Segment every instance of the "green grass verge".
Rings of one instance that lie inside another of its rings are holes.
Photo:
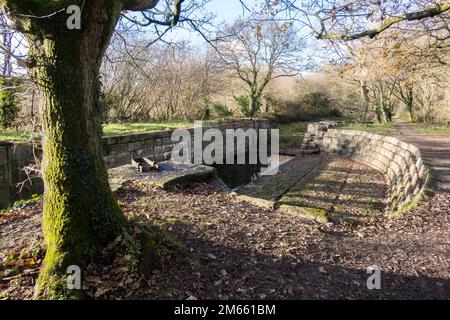
[[[180,128],[191,127],[195,124],[191,121],[169,121],[165,122],[145,123],[121,123],[105,124],[103,127],[104,135],[106,136],[126,134],[133,133],[141,133],[155,131],[174,129]]]
[[[350,130],[365,131],[373,133],[382,135],[397,134],[398,132],[394,125],[395,124],[384,124],[374,123],[372,124],[347,124],[337,127],[340,129]]]
[[[103,126],[104,136],[110,136],[119,135],[135,133],[143,133],[147,132],[165,130],[189,127],[193,126],[195,122],[189,121],[169,121],[165,122],[145,123],[120,123],[106,124]],[[30,140],[31,136],[31,131],[0,130],[0,141],[25,142]],[[204,121],[204,125],[212,122],[210,121]],[[33,137],[38,138],[37,133]]]
[[[296,123],[279,124],[278,129],[279,127],[280,133],[280,149],[299,149],[302,144],[304,135],[307,130],[308,122],[294,122]]]
[[[35,194],[33,194],[30,199],[22,199],[18,200],[10,207],[5,209],[1,209],[0,211],[0,215],[9,213],[11,211],[16,210],[20,210],[24,208],[29,205],[39,202],[41,199],[41,195]]]
[[[328,117],[306,122],[302,122],[282,123],[278,124],[278,128],[280,131],[280,149],[297,149],[301,148],[303,141],[304,136],[307,130],[308,124],[321,121],[346,121],[352,119],[345,117]],[[360,130],[358,129],[352,129],[355,130]]]
[[[421,124],[413,124],[414,128],[417,132],[433,135],[449,135],[450,137],[450,125],[445,126],[440,126],[434,125],[428,126]]]
[[[31,140],[33,134],[29,131],[3,130],[2,132],[0,129],[0,141],[24,142]],[[34,134],[34,138],[38,138],[38,134]]]

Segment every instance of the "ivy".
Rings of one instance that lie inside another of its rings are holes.
[[[20,108],[21,101],[19,93],[20,93],[20,80],[16,79],[0,78],[0,126],[3,130],[11,127],[15,124]]]

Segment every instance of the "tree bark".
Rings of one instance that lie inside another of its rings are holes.
[[[47,250],[42,270],[37,283],[36,297],[55,298],[77,296],[81,291],[67,292],[64,280],[69,265],[85,266],[99,247],[112,240],[121,233],[125,220],[109,186],[107,171],[102,158],[101,131],[101,106],[99,102],[99,69],[104,53],[120,14],[122,6],[121,1],[105,0],[88,1],[83,9],[82,30],[68,30],[65,26],[66,15],[62,14],[34,27],[38,27],[41,37],[33,37],[34,47],[31,52],[31,56],[36,66],[33,70],[33,75],[43,90],[45,99],[43,115],[45,137],[43,143],[43,176],[45,185],[43,223],[43,228]]]
[[[369,90],[366,83],[363,81],[361,84],[361,92],[363,99],[363,121],[367,121],[367,118],[369,114],[370,103]]]
[[[262,92],[260,90],[256,89],[253,87],[251,87],[248,94],[248,116],[253,117],[259,111],[260,107],[260,101]]]
[[[81,290],[69,291],[65,282],[67,267],[73,265],[83,268],[101,246],[106,244],[123,232],[128,225],[110,189],[106,167],[103,162],[101,141],[102,137],[99,70],[105,51],[119,18],[122,9],[137,10],[150,9],[157,4],[158,0],[55,0],[51,1],[33,0],[0,0],[1,10],[14,13],[10,16],[16,29],[26,35],[31,45],[27,66],[30,70],[33,78],[44,93],[45,105],[43,109],[44,139],[43,175],[45,187],[44,199],[43,228],[47,249],[43,266],[36,287],[35,298],[80,298]],[[77,5],[82,9],[81,30],[68,30],[66,8],[70,5]],[[143,245],[142,252],[150,259],[155,257],[150,235],[144,232],[141,241]],[[141,261],[141,265],[150,265],[152,261]],[[172,19],[179,19],[179,10]],[[182,1],[175,1],[178,9]]]
[[[256,100],[254,95],[252,94],[250,94],[249,97],[249,105],[248,107],[249,113],[248,115],[252,117],[254,116],[256,111],[255,112],[256,106]]]
[[[401,94],[406,104],[410,115],[411,121],[415,122],[414,105],[414,93],[413,88],[407,88],[406,91],[406,95]]]

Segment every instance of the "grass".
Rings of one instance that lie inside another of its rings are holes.
[[[24,208],[29,205],[39,202],[41,200],[41,196],[37,194],[33,194],[30,199],[22,199],[18,200],[10,207],[5,209],[1,209],[0,211],[0,215],[9,213],[10,211],[15,210],[20,210]]]
[[[31,136],[32,136],[31,132],[27,131],[13,130],[3,130],[5,131],[0,131],[0,141],[1,141],[24,142],[30,140]],[[37,138],[37,134],[34,134],[34,137]]]
[[[386,124],[373,123],[369,124],[348,124],[341,126],[339,126],[339,129],[365,131],[377,134],[384,135],[388,135],[397,134],[398,132],[394,125],[395,124]]]
[[[169,121],[165,122],[145,123],[122,123],[106,124],[103,126],[104,136],[110,136],[134,133],[142,133],[147,132],[164,130],[182,128],[187,127],[191,127],[195,124],[191,121]],[[31,132],[27,131],[7,130],[0,130],[0,141],[25,142],[31,139]],[[204,121],[204,125],[210,123],[210,121]],[[38,138],[37,134],[35,134],[35,138]]]
[[[280,149],[297,149],[301,148],[303,141],[304,136],[307,130],[308,124],[320,121],[346,121],[351,119],[347,117],[324,117],[326,118],[315,119],[317,120],[306,121],[287,123],[281,123],[277,126],[280,131]]]
[[[123,123],[105,124],[103,127],[104,135],[107,136],[126,134],[133,133],[140,133],[180,128],[190,127],[194,126],[192,121],[168,121],[166,122],[144,123]]]
[[[349,124],[339,127],[342,129],[366,131],[373,133],[384,135],[394,135],[398,133],[397,129],[395,128],[394,124],[381,124],[375,123],[373,124]],[[429,126],[422,124],[413,124],[414,129],[418,132],[433,135],[450,135],[450,126],[440,125],[429,125]]]
[[[440,126],[436,125],[427,126],[422,124],[414,124],[414,129],[419,132],[432,135],[450,135],[450,125],[445,126],[445,125]]]
[[[281,124],[280,123],[278,127],[280,131],[280,149],[297,149],[301,147],[303,140],[304,134],[306,133],[308,122],[294,122],[296,123]]]

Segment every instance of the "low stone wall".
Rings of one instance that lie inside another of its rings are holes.
[[[386,174],[389,180],[390,189],[389,192],[389,204],[391,210],[398,210],[413,200],[422,193],[429,178],[429,173],[423,162],[420,150],[414,146],[392,137],[383,136],[367,132],[347,130],[332,129],[333,124],[327,123],[321,123],[308,126],[308,133],[305,137],[304,148],[311,149],[318,148],[321,152],[336,153],[349,156],[357,161],[364,163]]]
[[[103,140],[103,150],[105,162],[108,168],[112,168],[131,163],[132,157],[146,157],[156,161],[160,161],[169,160],[173,149],[176,143],[171,141],[171,137],[174,130],[167,130],[147,133],[122,135],[121,136],[105,137]],[[17,199],[36,193],[43,193],[43,186],[42,182],[39,178],[33,179],[32,184],[27,183],[21,193],[17,191],[17,183],[24,181],[26,178],[23,173],[22,168],[34,162],[33,148],[30,145],[24,144],[0,143],[0,208],[6,208]],[[246,130],[252,128],[257,130],[270,128],[269,120],[259,119],[254,120],[238,120],[218,123],[203,127],[203,132],[208,129],[213,128],[220,130],[224,135],[227,129],[241,129]],[[193,143],[194,128],[187,128]],[[34,150],[39,158],[41,155],[39,148]],[[208,142],[203,142],[203,148],[210,143]]]
[[[171,138],[173,130],[167,130],[163,131],[153,132],[148,133],[118,136],[104,138],[103,142],[104,148],[104,157],[107,167],[111,168],[130,163],[133,157],[137,157],[144,156],[154,161],[162,161],[169,160],[173,149],[177,142],[172,142]],[[241,120],[218,123],[203,127],[203,132],[208,129],[214,128],[220,130],[225,137],[226,129],[241,129],[245,130],[253,128],[257,130],[270,128],[269,120],[259,119],[253,120]],[[185,128],[191,136],[191,141],[194,142],[194,128]],[[204,149],[210,142],[203,142]]]
[[[39,177],[27,176],[22,169],[23,168],[32,164],[35,162],[35,156],[40,158],[42,154],[41,148],[37,147],[33,148],[31,145],[25,144],[16,144],[5,142],[0,142],[0,209],[8,207],[12,202],[19,198],[27,198],[34,194],[38,194],[43,192],[43,182]]]
[[[6,207],[9,205],[10,197],[10,191],[9,189],[10,181],[8,163],[8,158],[7,149],[3,147],[0,146],[0,208]]]

